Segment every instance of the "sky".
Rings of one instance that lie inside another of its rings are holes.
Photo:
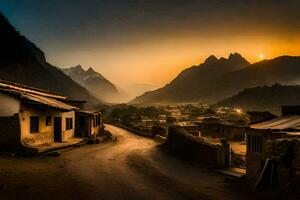
[[[0,10],[16,28],[20,32],[33,42],[45,52],[48,62],[62,68],[81,65],[85,68],[92,67],[97,71],[119,86],[125,88],[133,84],[149,84],[159,88],[175,78],[180,71],[190,66],[200,64],[210,55],[227,57],[231,52],[240,52],[249,62],[254,62],[264,59],[270,59],[282,55],[300,55],[300,0],[294,0],[189,0],[73,0],[53,0],[49,1],[33,0],[0,0]]]

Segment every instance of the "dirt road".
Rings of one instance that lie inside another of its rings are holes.
[[[233,192],[231,185],[224,183],[224,177],[220,175],[184,162],[173,157],[168,156],[161,152],[154,140],[138,136],[123,129],[108,125],[107,129],[113,133],[118,138],[116,142],[109,142],[102,144],[92,145],[88,145],[65,152],[58,157],[47,157],[25,158],[5,156],[0,156],[0,199],[75,199],[128,199],[132,200],[137,199],[190,199],[207,200],[246,199],[239,193]]]

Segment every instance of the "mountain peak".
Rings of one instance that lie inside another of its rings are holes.
[[[73,68],[75,69],[83,69],[81,65],[78,65]]]
[[[211,55],[205,60],[205,62],[203,63],[208,64],[209,64],[217,62],[219,60],[215,57],[217,56]]]
[[[245,66],[250,64],[244,57],[243,58],[241,54],[234,52],[236,53],[231,53],[228,58],[228,61],[236,64],[240,64],[241,66]]]
[[[228,58],[228,59],[241,58],[242,58],[241,54],[240,54],[236,52],[234,53],[230,53],[229,57]]]
[[[92,67],[89,67],[87,71],[85,72],[92,73],[96,73]]]

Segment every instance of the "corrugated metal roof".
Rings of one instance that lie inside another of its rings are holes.
[[[60,101],[58,100],[63,100],[67,98],[62,96],[52,94],[37,90],[35,90],[32,88],[28,88],[16,85],[10,84],[0,81],[0,91],[14,95],[21,99],[26,99],[33,102],[51,107],[58,109],[65,110],[75,110],[79,108],[74,107]]]
[[[8,82],[6,81],[0,80],[0,90],[4,89],[5,90],[11,90],[17,92],[24,92],[38,95],[52,98],[61,99],[68,99],[66,98],[68,97],[64,96],[53,94],[47,91],[40,89],[27,86],[15,83]]]
[[[96,114],[101,113],[101,110],[97,109],[91,110],[85,109],[81,109],[77,111],[82,113],[89,114]]]
[[[74,110],[78,109],[78,108],[71,106],[67,104],[61,102],[55,99],[46,97],[33,94],[23,93],[22,92],[21,97],[38,103],[52,107],[64,110]]]
[[[293,129],[300,130],[300,115],[290,115],[288,116],[284,116],[278,117],[274,119],[260,123],[250,125],[251,128],[256,129],[269,129],[278,130]]]

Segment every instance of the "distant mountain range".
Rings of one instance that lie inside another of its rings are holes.
[[[64,73],[71,77],[72,79],[87,89],[95,96],[107,102],[113,102],[119,99],[121,95],[119,91],[115,85],[93,69],[91,68],[84,70],[79,64],[78,66],[69,68],[63,69]]]
[[[279,115],[281,112],[281,105],[299,105],[300,99],[300,86],[284,86],[279,84],[275,84],[271,86],[255,87],[246,89],[231,97],[218,102],[215,106],[223,106],[236,107],[238,106],[246,110],[251,111],[270,111],[274,113]]]
[[[19,34],[15,29],[7,20],[1,12],[0,15],[0,79],[28,85],[47,90],[55,93],[68,96],[73,99],[82,100],[87,100],[91,104],[95,104],[101,102],[99,99],[91,95],[84,87],[73,81],[70,77],[66,75],[58,68],[47,63],[44,53],[34,44],[24,37]]]
[[[205,60],[205,62],[197,66],[193,66],[183,71],[172,81],[164,87],[154,91],[147,92],[131,101],[131,103],[138,104],[172,103],[195,102],[201,102],[213,104],[223,99],[231,96],[246,88],[268,85],[269,86],[275,83],[288,84],[296,84],[300,83],[300,57],[284,56],[278,57],[271,60],[266,60],[252,64],[251,64],[238,53],[233,53],[227,58],[222,58],[218,59],[214,56],[211,56]]]

